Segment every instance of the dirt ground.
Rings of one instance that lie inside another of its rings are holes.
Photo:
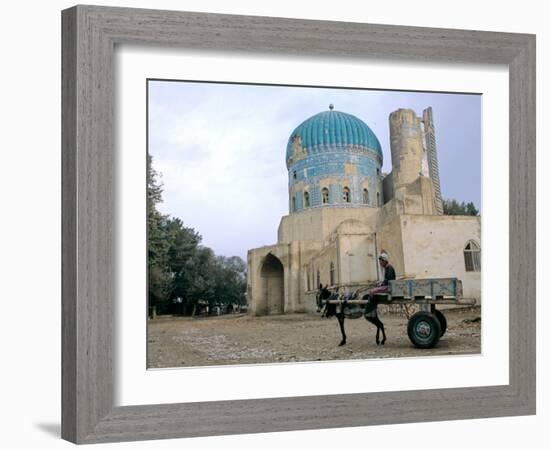
[[[393,314],[380,316],[386,328],[387,340],[385,346],[377,346],[375,342],[376,327],[364,319],[346,320],[347,345],[339,347],[340,335],[337,319],[320,318],[320,314],[297,314],[257,317],[242,315],[231,315],[203,318],[177,317],[160,317],[148,321],[148,368],[154,368],[308,361],[424,356],[481,353],[481,325],[479,308],[444,311],[448,324],[448,330],[435,348],[425,350],[413,347],[408,338],[406,329],[407,321],[404,316]]]

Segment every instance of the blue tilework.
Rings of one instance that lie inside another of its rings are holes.
[[[308,190],[310,202],[309,209],[323,206],[321,189],[326,186],[329,190],[329,205],[346,207],[369,206],[376,206],[376,192],[380,190],[380,171],[382,164],[382,152],[378,139],[365,123],[351,115],[337,111],[326,111],[318,114],[303,122],[291,135],[287,149],[287,162],[289,181],[290,204],[292,210],[292,196],[295,195],[296,213],[304,209],[304,189]],[[302,148],[295,161],[291,159],[293,155],[293,140],[298,134],[301,138]],[[363,185],[367,180],[370,200],[368,205],[363,204]],[[351,190],[351,201],[347,204],[343,198],[343,189],[345,185]],[[356,167],[354,173],[345,173],[348,163]],[[326,177],[334,180],[329,186],[320,184]],[[294,189],[296,183],[301,183],[305,188]]]
[[[367,124],[353,115],[334,110],[321,112],[309,118],[302,123],[292,132],[287,145],[287,149],[286,158],[288,162],[292,155],[292,147],[293,141],[298,135],[301,139],[302,147],[309,152],[313,151],[317,147],[336,146],[334,145],[347,146],[351,145],[363,147],[369,149],[382,158],[382,150],[378,139]]]

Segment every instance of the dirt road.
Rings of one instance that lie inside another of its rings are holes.
[[[340,334],[336,319],[322,319],[319,314],[297,314],[257,317],[230,315],[196,319],[185,317],[162,317],[148,321],[148,368],[238,364],[377,358],[390,357],[405,357],[479,353],[481,348],[479,308],[462,310],[445,311],[449,326],[448,330],[435,348],[427,350],[414,348],[407,337],[406,318],[396,315],[381,316],[386,328],[387,340],[385,346],[377,346],[375,342],[376,328],[362,318],[346,321],[347,345],[339,348]]]

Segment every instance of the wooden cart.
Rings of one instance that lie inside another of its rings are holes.
[[[462,282],[456,278],[430,278],[428,279],[407,279],[390,281],[388,293],[376,294],[375,299],[378,305],[383,304],[419,305],[420,310],[408,318],[407,330],[409,338],[415,347],[424,348],[431,348],[435,346],[447,330],[447,321],[443,313],[435,305],[474,305],[476,300],[467,300],[462,298]],[[356,294],[354,299],[346,299],[344,295],[340,298],[327,300],[330,304],[337,304],[342,312],[347,305],[366,305],[368,300],[360,298],[359,292],[366,293],[370,287],[366,285],[355,290]]]

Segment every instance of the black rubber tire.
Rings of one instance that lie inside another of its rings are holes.
[[[424,311],[420,311],[416,313],[409,319],[407,327],[407,332],[410,340],[415,347],[426,349],[434,347],[439,341],[441,334],[441,325],[436,315],[432,313]]]
[[[440,310],[436,309],[433,312],[437,318],[440,323],[440,329],[441,327],[440,336],[441,338],[445,333],[447,329],[447,322],[446,318]]]

